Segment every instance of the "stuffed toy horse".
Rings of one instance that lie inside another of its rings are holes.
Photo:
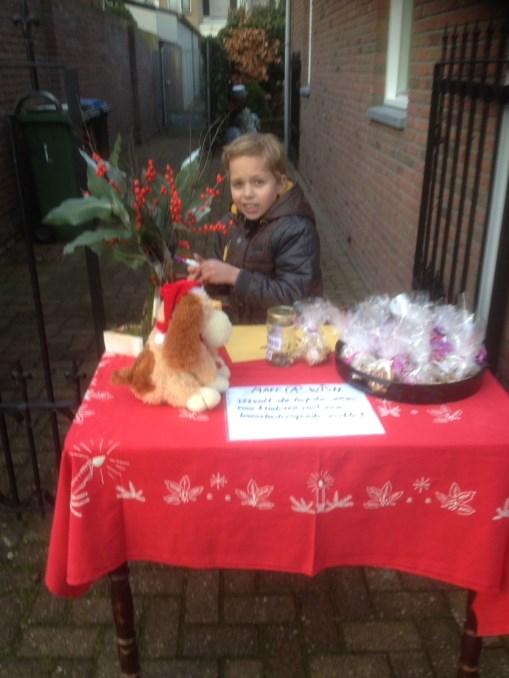
[[[164,318],[156,324],[142,352],[131,366],[114,372],[111,379],[114,384],[128,386],[136,397],[149,404],[159,404],[166,403],[175,407],[185,408],[195,413],[214,408],[220,401],[221,395],[229,386],[230,371],[216,351],[228,341],[232,328],[230,321],[224,312],[216,309],[207,293],[193,281],[182,280],[164,285],[161,291]]]

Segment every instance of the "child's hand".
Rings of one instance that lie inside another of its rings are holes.
[[[206,284],[223,284],[234,285],[240,272],[240,269],[217,259],[201,259],[200,263],[199,272],[197,279]]]

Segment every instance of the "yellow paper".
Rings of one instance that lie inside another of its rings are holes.
[[[331,325],[325,325],[321,328],[325,336],[330,351],[335,351],[336,344],[340,337],[340,333],[338,329]]]
[[[226,349],[230,358],[233,363],[240,362],[265,359],[267,340],[267,331],[265,323],[264,325],[237,325],[233,327],[232,333],[230,339],[226,345]],[[322,329],[327,340],[329,350],[333,351],[339,336],[337,329],[332,326],[323,326]]]
[[[265,358],[267,337],[266,325],[234,325],[231,336],[226,346],[228,354],[233,363],[261,359]]]

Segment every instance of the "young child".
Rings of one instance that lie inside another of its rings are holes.
[[[222,298],[224,309],[233,322],[244,324],[265,322],[267,309],[273,305],[288,304],[307,297],[321,295],[320,244],[313,213],[299,186],[290,181],[287,176],[287,165],[282,145],[273,134],[254,134],[242,135],[223,149],[223,161],[229,180],[233,204],[228,220],[233,220],[234,226],[224,235],[219,233],[213,250],[217,258],[207,259],[194,255],[200,266],[188,269],[189,275],[208,285],[223,285],[226,289],[208,289],[213,296],[221,296],[226,291],[226,298]]]

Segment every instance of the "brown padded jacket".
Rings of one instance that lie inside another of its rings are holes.
[[[313,211],[305,199],[301,188],[295,184],[291,189],[284,193],[260,220],[251,221],[240,215],[229,214],[227,218],[235,223],[227,235],[219,234],[215,246],[216,257],[241,269],[236,283],[222,299],[224,308],[234,323],[248,324],[265,322],[267,308],[281,304],[291,304],[303,298],[322,295],[322,280],[320,266],[320,244]],[[211,294],[216,295],[223,290],[211,288]]]

